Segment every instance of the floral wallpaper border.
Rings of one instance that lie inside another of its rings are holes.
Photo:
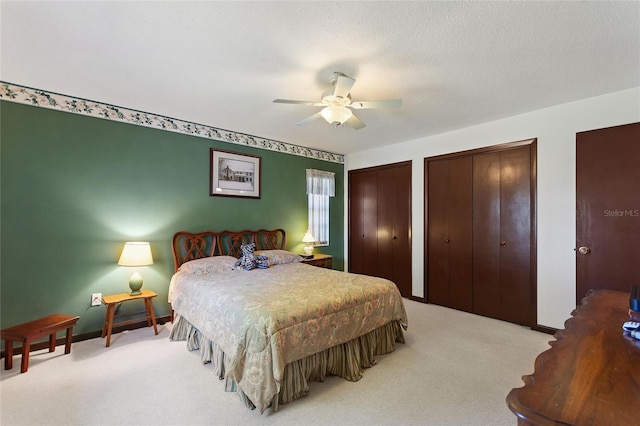
[[[142,126],[149,127],[236,144],[242,145],[337,163],[344,163],[344,156],[342,155],[249,135],[221,129],[209,126],[135,110],[31,88],[0,81],[0,99],[25,104],[47,108]]]

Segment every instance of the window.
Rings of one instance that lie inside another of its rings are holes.
[[[335,197],[335,173],[311,169],[306,169],[308,203],[308,224],[309,230],[315,239],[315,245],[329,245],[329,197]]]

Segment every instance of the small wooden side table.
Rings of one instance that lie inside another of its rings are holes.
[[[313,258],[308,259],[304,259],[302,262],[313,266],[321,267],[329,269],[332,269],[332,256],[327,254],[314,254]]]
[[[0,336],[5,342],[5,370],[12,369],[13,349],[13,341],[22,341],[22,350],[21,373],[27,373],[29,362],[30,347],[32,340],[49,335],[49,352],[54,352],[56,344],[56,332],[66,329],[65,354],[69,354],[71,350],[72,334],[72,329],[80,317],[61,314],[54,314],[45,317],[4,329],[0,331]]]
[[[144,290],[138,295],[131,295],[128,293],[122,293],[113,295],[103,296],[103,302],[107,308],[105,320],[102,332],[102,338],[106,337],[106,347],[110,347],[110,341],[112,330],[114,324],[123,325],[139,321],[139,318],[113,322],[115,318],[122,317],[126,317],[139,314],[144,313],[147,321],[147,326],[153,325],[156,336],[158,333],[157,326],[151,298],[157,297],[156,293],[150,290]],[[145,310],[115,316],[115,312],[116,307],[125,302],[140,299],[144,301]]]

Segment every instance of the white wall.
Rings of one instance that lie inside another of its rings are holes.
[[[460,130],[368,151],[347,155],[345,161],[347,170],[357,169],[403,161],[412,160],[412,230],[413,296],[424,297],[424,185],[423,172],[424,158],[437,155],[527,139],[537,138],[537,179],[538,201],[537,232],[538,243],[537,256],[538,324],[561,329],[575,306],[575,133],[583,131],[608,127],[640,121],[640,87],[552,107]],[[348,256],[347,237],[348,229],[345,229],[345,256]],[[345,198],[349,192],[345,178]],[[349,220],[345,211],[345,224]]]

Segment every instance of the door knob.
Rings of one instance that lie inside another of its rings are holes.
[[[578,250],[579,253],[583,255],[590,253],[590,249],[589,248],[585,246],[581,246]]]
[[[506,247],[507,243],[507,242],[503,240],[503,241],[500,242],[500,246],[502,247]]]

